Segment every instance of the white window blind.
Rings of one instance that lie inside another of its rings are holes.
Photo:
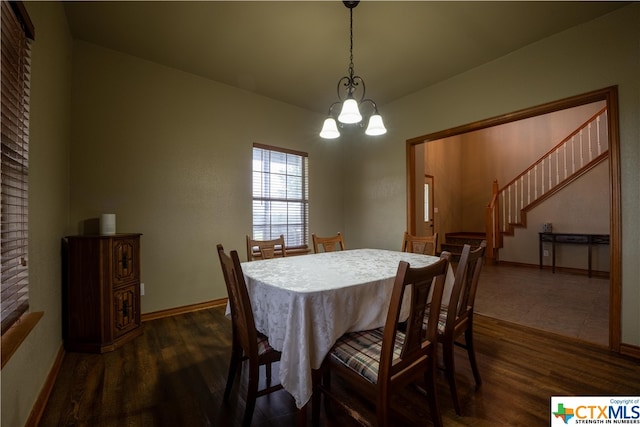
[[[1,67],[1,190],[1,239],[0,243],[1,261],[1,323],[2,335],[29,308],[27,255],[28,251],[28,167],[29,111],[30,38],[33,38],[33,27],[22,2],[9,2],[2,0],[1,43],[2,58]]]
[[[254,143],[253,150],[253,238],[257,240],[269,240],[284,235],[287,248],[306,247],[308,237],[308,154]]]

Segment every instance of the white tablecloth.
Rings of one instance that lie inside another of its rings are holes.
[[[351,250],[246,262],[242,265],[253,310],[257,329],[269,337],[269,341],[274,348],[282,352],[279,373],[281,385],[295,397],[297,408],[302,408],[310,398],[312,393],[311,371],[319,368],[324,358],[337,339],[346,332],[371,329],[383,326],[385,322],[388,306],[399,261],[408,261],[412,267],[422,267],[437,261],[439,257],[392,251],[372,249]],[[451,269],[446,280],[449,288],[454,280]]]

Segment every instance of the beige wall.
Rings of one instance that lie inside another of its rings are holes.
[[[147,313],[226,297],[226,291],[215,249],[216,243],[222,243],[227,250],[237,249],[242,259],[246,259],[245,234],[251,234],[251,162],[253,141],[309,152],[311,229],[320,233],[342,230],[341,179],[339,143],[321,141],[317,133],[323,117],[298,108],[190,74],[77,40],[74,44],[72,116],[70,232],[77,233],[87,232],[86,221],[106,212],[115,213],[117,232],[143,232],[141,254],[142,278],[146,292],[142,299],[142,312]]]
[[[618,84],[619,91],[622,198],[622,342],[640,346],[640,250],[637,244],[640,239],[640,177],[638,170],[640,163],[640,67],[638,49],[640,37],[640,4],[635,3],[611,14],[533,44],[499,59],[381,107],[389,132],[374,142],[356,138],[348,147],[348,157],[359,160],[351,165],[345,177],[345,233],[360,246],[395,247],[406,226],[406,140],[423,135]]]
[[[63,9],[59,3],[47,2],[26,2],[28,12],[34,24],[36,37],[32,50],[32,63],[30,113],[29,263],[30,287],[29,292],[31,311],[44,311],[43,317],[2,370],[1,375],[1,414],[0,425],[5,426],[23,426],[51,368],[62,342],[61,327],[61,280],[60,239],[65,234],[68,220],[68,182],[70,123],[71,53],[72,45]]]
[[[60,237],[83,230],[83,221],[106,211],[116,212],[118,230],[144,232],[142,267],[147,294],[143,299],[144,313],[226,296],[213,247],[218,241],[243,253],[243,237],[250,228],[250,148],[253,141],[304,150],[310,153],[311,195],[311,230],[322,234],[342,229],[351,247],[397,248],[406,225],[406,139],[612,85],[620,86],[623,259],[623,342],[640,346],[640,249],[640,226],[638,216],[640,209],[640,101],[638,43],[640,36],[640,4],[633,4],[611,15],[570,30],[380,108],[390,133],[375,139],[354,136],[340,143],[321,141],[316,136],[322,116],[168,68],[83,43],[72,45],[61,4],[50,2],[26,2],[36,28],[32,67],[30,267],[32,308],[46,314],[2,371],[2,426],[23,426],[61,345]]]

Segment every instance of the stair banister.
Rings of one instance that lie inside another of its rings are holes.
[[[544,159],[551,158],[551,154],[564,144],[565,144],[573,137],[580,134],[580,131],[586,128],[588,124],[606,112],[606,107],[595,114],[588,120],[558,144],[552,148],[547,152],[539,158],[541,159],[535,162],[524,171],[500,189],[500,193],[510,186],[522,176],[526,174],[529,171],[533,169],[538,165],[544,162]],[[580,167],[584,167],[584,159],[581,159],[581,163]],[[581,154],[583,150],[580,150]]]
[[[601,152],[601,129],[600,122],[607,112],[608,108],[604,107],[591,117],[559,143],[544,154],[535,162],[503,187],[499,189],[497,180],[493,182],[492,197],[490,202],[486,209],[486,217],[487,257],[495,260],[497,256],[497,251],[502,245],[502,237],[504,233],[512,234],[514,225],[526,226],[526,211],[536,205],[556,192],[561,188],[579,177],[608,157],[608,151]],[[596,130],[595,141],[597,155],[593,157],[593,149],[592,130],[594,121]],[[578,150],[580,165],[576,166],[576,150]],[[569,174],[569,151],[571,158],[571,174]],[[552,170],[555,169],[555,181]],[[584,138],[585,129],[588,135]],[[562,163],[563,174],[560,173]],[[589,157],[585,161],[585,154]],[[533,186],[533,199],[531,194]]]

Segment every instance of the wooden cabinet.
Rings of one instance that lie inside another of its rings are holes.
[[[70,236],[66,237],[66,284],[63,295],[64,335],[65,347],[67,351],[101,353],[111,351],[141,334],[140,307],[140,234],[114,234],[116,235]]]

